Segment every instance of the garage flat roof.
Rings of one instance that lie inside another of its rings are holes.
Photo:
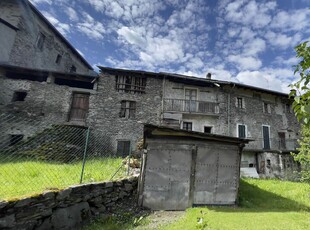
[[[254,140],[248,139],[240,138],[229,136],[214,134],[205,133],[194,131],[190,131],[162,126],[158,126],[150,124],[144,124],[144,136],[147,137],[157,136],[176,137],[191,137],[189,138],[208,140],[224,142],[230,143],[241,144],[246,144]]]

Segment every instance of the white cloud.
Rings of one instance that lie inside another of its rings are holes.
[[[48,20],[53,26],[55,26],[58,31],[63,35],[67,35],[70,31],[70,25],[65,23],[60,22],[58,19],[57,19],[51,14],[49,12],[43,11],[42,13]]]
[[[236,80],[241,83],[258,87],[281,92],[289,93],[290,89],[291,88],[287,86],[296,78],[293,75],[293,71],[289,69],[282,69],[263,68],[262,70],[256,71],[243,71],[238,73],[236,77]]]
[[[139,46],[146,46],[144,45],[146,41],[145,40],[142,36],[143,36],[142,32],[143,28],[139,28],[131,29],[125,26],[117,30],[117,32],[119,35],[124,37],[126,41],[132,44]]]
[[[271,28],[280,29],[282,30],[280,31],[299,31],[308,28],[309,22],[309,17],[310,13],[309,9],[305,8],[306,9],[292,10],[287,12],[285,11],[279,11],[275,16],[271,24]]]
[[[74,21],[78,21],[79,18],[77,12],[71,7],[67,7],[65,11],[65,12],[69,17],[70,20]]]
[[[105,30],[103,24],[100,22],[95,20],[95,19],[85,12],[83,12],[83,17],[84,15],[83,22],[81,22],[77,23],[77,29],[81,32],[83,33],[90,38],[98,40],[99,39],[103,39],[103,35],[105,32]]]
[[[258,69],[262,66],[262,62],[257,58],[249,56],[233,55],[231,55],[227,57],[229,61],[234,63],[237,64],[237,68],[243,70],[253,70]]]
[[[251,40],[245,44],[244,43],[243,50],[244,50],[243,53],[245,56],[252,55],[256,55],[264,51],[266,47],[266,44],[264,40],[259,38],[254,38],[256,39]]]
[[[31,0],[29,1],[35,4],[47,3],[47,4],[51,5],[53,1],[51,0]]]

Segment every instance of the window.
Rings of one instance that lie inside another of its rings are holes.
[[[24,136],[25,135],[19,134],[17,135],[10,135],[10,141],[9,146],[12,146],[16,144],[22,140]]]
[[[69,120],[72,121],[80,121],[84,122],[86,120],[86,116],[88,111],[89,105],[89,94],[81,93],[73,93],[71,108]]]
[[[121,101],[121,110],[119,116],[119,117],[124,118],[135,118],[136,106],[136,102],[134,101]]]
[[[266,164],[268,169],[269,168],[271,167],[271,160],[269,159],[268,158],[266,162],[268,163]]]
[[[246,126],[244,125],[238,125],[238,137],[241,138],[246,138]]]
[[[55,61],[56,64],[60,64],[62,57],[60,54],[58,54]]]
[[[213,128],[209,126],[205,126],[204,129],[204,133],[211,133],[212,129]]]
[[[43,33],[39,32],[36,43],[37,48],[41,50],[43,49],[44,44],[46,37]]]
[[[182,129],[190,131],[192,131],[192,122],[183,122],[183,126]]]
[[[266,113],[271,113],[271,107],[269,103],[264,102],[263,105],[263,112]]]
[[[269,150],[271,146],[270,145],[270,127],[266,125],[264,125],[262,126],[263,142],[263,149],[267,149]]]
[[[27,92],[21,91],[15,91],[13,95],[12,102],[19,101],[24,101],[27,95]]]
[[[117,143],[117,156],[119,156],[124,157],[129,155],[130,153],[130,141],[128,140],[118,140]]]
[[[197,107],[196,109],[197,101],[197,89],[185,89],[185,106],[184,110],[188,112],[197,112]]]
[[[73,64],[70,68],[70,73],[75,73],[77,69],[76,68]]]
[[[116,76],[116,89],[118,92],[135,93],[145,93],[146,80],[147,79],[142,77],[126,76]]]
[[[239,108],[245,108],[244,100],[245,99],[241,97],[237,97],[236,106]]]

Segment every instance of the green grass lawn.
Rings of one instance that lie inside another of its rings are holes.
[[[240,207],[199,207],[187,209],[185,216],[173,224],[163,227],[163,229],[222,229],[277,229],[282,230],[310,229],[310,185],[305,183],[288,182],[276,180],[265,180],[246,179],[241,180],[239,197]]]
[[[5,160],[7,161],[0,162],[0,183],[1,187],[0,192],[0,199],[9,199],[18,196],[22,196],[41,192],[50,189],[60,189],[75,184],[79,185],[82,167],[82,162],[80,161],[73,163],[49,163],[45,161],[25,160],[14,161],[16,162]],[[110,180],[113,175],[122,164],[122,158],[100,158],[96,159],[87,160],[84,172],[83,183],[95,181],[99,181]],[[125,167],[123,166],[115,177],[124,176],[126,171]]]
[[[159,228],[157,225],[156,229],[177,230],[205,229],[222,230],[228,229],[237,230],[255,230],[259,229],[266,230],[276,229],[281,230],[297,230],[302,229],[306,230],[310,229],[310,184],[284,181],[274,180],[266,180],[242,179],[240,184],[239,203],[239,207],[200,207],[190,208],[186,210],[184,216],[176,220],[172,224],[161,226],[159,220]],[[107,229],[152,229],[150,223],[152,223],[152,215],[144,218],[142,222],[138,227],[133,220],[137,220],[138,217],[133,218],[125,223],[117,219],[99,220],[93,224],[85,228],[86,230]],[[160,214],[165,216],[165,213]]]

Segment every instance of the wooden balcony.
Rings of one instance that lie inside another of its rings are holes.
[[[219,115],[219,103],[210,102],[204,101],[191,100],[177,99],[164,99],[164,112],[174,112],[185,113],[196,114],[215,115]]]

